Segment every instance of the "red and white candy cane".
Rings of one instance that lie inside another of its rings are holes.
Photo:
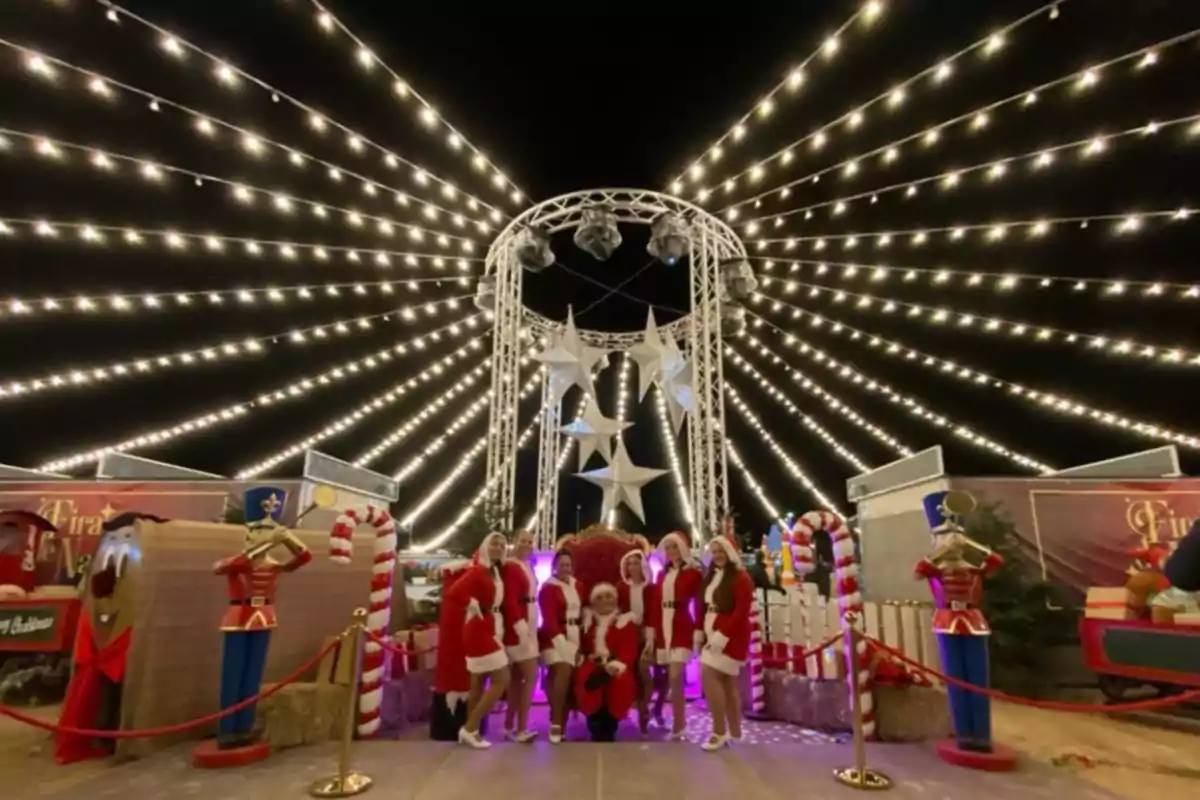
[[[796,541],[807,541],[811,560],[811,545],[815,532],[822,529],[831,537],[839,610],[844,628],[853,626],[861,633],[863,622],[863,601],[860,589],[860,568],[850,528],[840,515],[827,511],[811,511],[800,517],[793,528],[793,535]],[[873,740],[876,730],[873,697],[873,680],[871,676],[870,655],[864,638],[856,637],[855,653],[848,654],[848,663],[855,663],[857,674],[849,677],[851,689],[859,694],[864,736]]]
[[[802,643],[798,649],[804,650],[815,644],[810,641],[812,631],[810,617],[809,595],[804,587],[805,579],[815,569],[815,559],[813,547],[813,538],[815,531],[821,529],[821,512],[809,512],[796,520],[788,537],[792,558],[792,568],[798,588],[796,600],[800,615],[800,631],[793,630],[790,624],[791,620],[790,607],[788,617],[789,626],[787,641],[789,653],[786,669],[791,673],[794,669],[794,662],[791,656],[795,651],[797,637]],[[819,655],[817,665],[820,666]]]
[[[330,558],[336,563],[349,565],[352,553],[352,537],[358,526],[364,524],[371,525],[376,532],[368,614],[366,626],[369,635],[365,643],[359,691],[359,715],[357,731],[360,737],[374,736],[379,731],[384,661],[383,648],[375,639],[386,639],[389,627],[396,560],[396,546],[395,523],[386,508],[369,505],[342,511],[330,533]]]
[[[750,703],[751,711],[756,714],[762,714],[765,710],[765,669],[763,654],[764,607],[758,597],[757,591],[752,607],[748,665],[749,669]]]

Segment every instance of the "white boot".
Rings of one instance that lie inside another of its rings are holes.
[[[481,738],[478,732],[471,732],[464,727],[459,729],[458,742],[474,749],[487,749],[491,747],[491,743]]]
[[[560,744],[563,740],[562,727],[557,725],[551,725],[549,735],[549,740],[551,744]]]
[[[713,752],[725,747],[729,746],[730,740],[729,735],[718,735],[714,733],[701,745],[701,749],[708,752]]]
[[[525,730],[514,734],[513,741],[520,744],[528,744],[536,740],[539,734],[536,730]]]

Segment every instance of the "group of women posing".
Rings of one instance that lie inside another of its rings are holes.
[[[477,749],[491,747],[479,734],[481,722],[506,693],[505,739],[530,744],[539,735],[527,723],[539,661],[546,667],[545,690],[551,709],[549,739],[554,745],[562,742],[570,702],[586,716],[593,741],[613,741],[619,721],[636,705],[642,732],[646,733],[652,717],[661,720],[662,690],[652,710],[656,678],[663,675],[673,714],[668,740],[683,740],[686,723],[684,668],[699,652],[704,694],[712,719],[712,733],[701,747],[712,752],[741,739],[741,702],[736,677],[748,657],[754,584],[744,569],[738,547],[730,537],[718,536],[709,543],[711,561],[703,572],[693,561],[690,543],[680,532],[666,535],[659,546],[666,565],[654,582],[645,554],[638,550],[625,554],[620,565],[621,583],[585,586],[574,577],[571,553],[564,549],[555,552],[552,575],[539,589],[532,568],[533,536],[521,531],[513,543],[511,555],[504,535],[490,534],[477,552],[474,566],[446,592],[468,609],[462,640],[471,680],[467,719],[459,733],[459,742]]]

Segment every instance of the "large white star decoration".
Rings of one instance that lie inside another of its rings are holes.
[[[669,374],[664,375],[660,389],[664,395],[669,416],[676,433],[680,431],[685,413],[695,413],[695,401],[693,385],[693,371],[691,362],[684,361],[681,357],[677,365],[673,366]]]
[[[535,359],[545,364],[549,372],[551,403],[559,403],[570,386],[579,386],[585,393],[594,398],[593,368],[604,359],[601,368],[607,365],[607,352],[582,343],[573,318],[573,313],[569,308],[567,321],[561,334],[552,338],[550,347],[535,355]]]
[[[646,393],[650,387],[661,375],[664,344],[658,329],[652,309],[649,309],[643,341],[627,349],[626,354],[637,364],[639,380],[639,404],[644,398]]]
[[[639,467],[632,463],[622,440],[618,438],[616,450],[610,464],[604,468],[576,473],[577,476],[603,489],[602,518],[623,502],[644,524],[644,513],[640,491],[644,485],[666,473],[668,470]]]
[[[579,452],[579,469],[582,470],[593,453],[599,452],[606,461],[612,461],[612,438],[631,426],[631,422],[624,422],[604,416],[595,401],[589,402],[583,414],[574,421],[560,429],[564,434],[577,441]]]

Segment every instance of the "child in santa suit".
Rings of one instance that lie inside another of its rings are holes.
[[[537,585],[531,563],[534,547],[534,536],[528,531],[519,531],[514,539],[512,555],[502,563],[501,572],[504,585],[503,615],[505,627],[504,644],[511,665],[510,680],[504,730],[506,739],[519,743],[532,743],[538,732],[529,730],[527,726],[533,688],[537,677],[539,649],[537,637],[538,626]]]
[[[594,742],[613,742],[619,724],[635,701],[637,689],[633,668],[640,649],[640,630],[632,614],[621,614],[618,609],[618,590],[610,583],[598,583],[592,589],[589,596],[591,608],[587,610],[582,640],[583,660],[575,676],[575,696],[578,709],[586,715],[588,727]]]
[[[683,740],[686,725],[686,700],[684,686],[684,669],[701,643],[702,632],[697,626],[697,607],[702,581],[702,572],[692,564],[691,548],[687,537],[678,531],[665,535],[659,546],[666,563],[656,585],[658,604],[656,634],[656,663],[668,670],[669,689],[673,714],[672,729],[667,740]]]
[[[504,629],[502,606],[504,599],[504,585],[500,570],[507,548],[506,538],[501,533],[491,533],[475,553],[473,564],[445,592],[446,600],[466,609],[461,641],[471,679],[467,719],[458,735],[459,742],[476,749],[486,749],[492,745],[479,734],[481,722],[507,690],[509,682],[508,659],[503,643]]]
[[[700,657],[705,698],[712,717],[712,735],[700,746],[707,751],[714,751],[742,738],[740,693],[737,677],[748,656],[751,634],[751,618],[754,595],[754,582],[745,570],[736,541],[728,534],[715,537],[709,544],[712,560],[704,580],[702,595],[705,610],[701,631],[705,641]]]
[[[654,652],[656,635],[655,620],[658,610],[656,587],[653,583],[648,561],[641,550],[632,550],[624,555],[620,563],[621,582],[618,586],[618,607],[621,612],[630,615],[639,629],[641,638],[635,676],[638,688],[637,703],[640,729],[643,734],[647,734],[650,718],[650,701],[654,688],[651,670],[654,663]],[[656,717],[661,718],[662,695],[660,693]]]
[[[562,742],[572,678],[579,661],[579,651],[584,591],[581,583],[573,577],[573,561],[569,551],[560,548],[554,555],[551,577],[542,586],[537,597],[541,623],[538,635],[543,660],[548,670],[548,693],[551,710],[551,723],[548,740],[554,745]]]

